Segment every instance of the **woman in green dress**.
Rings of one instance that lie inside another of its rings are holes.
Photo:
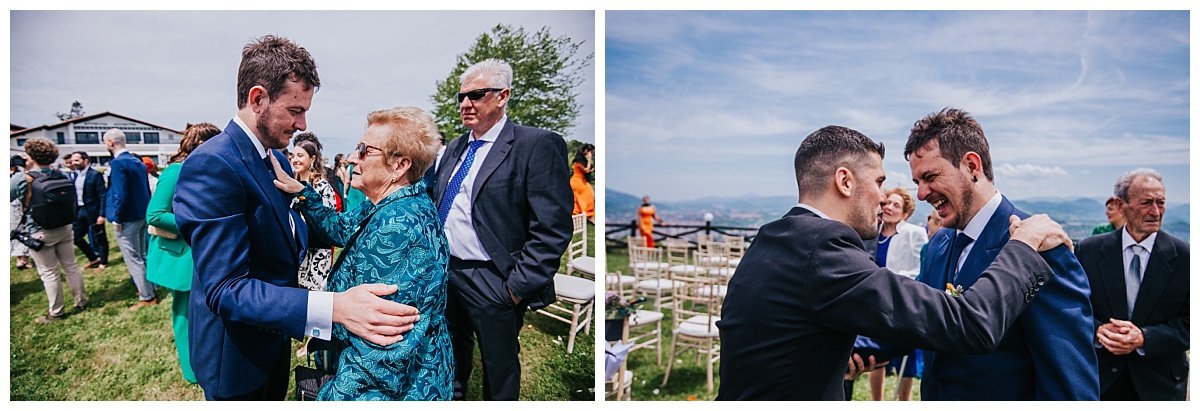
[[[188,309],[193,272],[193,263],[191,249],[183,239],[179,238],[172,203],[182,163],[190,153],[207,140],[220,133],[220,129],[206,122],[187,126],[178,151],[169,160],[169,164],[159,177],[156,188],[149,202],[146,217],[150,234],[147,256],[147,280],[172,290],[172,308],[171,313],[176,347],[184,379],[191,383],[197,383],[191,366],[188,339]]]

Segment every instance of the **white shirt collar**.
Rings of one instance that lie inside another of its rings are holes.
[[[503,127],[507,121],[507,116],[505,113],[500,120],[495,124],[486,132],[479,139],[490,143],[494,143],[497,139]],[[474,137],[474,131],[471,132],[471,137]]]
[[[997,191],[972,219],[968,223],[965,228],[958,231],[968,235],[973,240],[978,240],[987,224],[1000,205],[1003,196]]]
[[[1122,235],[1122,250],[1127,250],[1132,245],[1137,244],[1143,247],[1147,253],[1152,250],[1157,236],[1157,232],[1155,232],[1146,237],[1143,241],[1139,243],[1135,241],[1129,233],[1127,229],[1128,223],[1126,226],[1121,229]]]
[[[257,150],[259,158],[266,158],[267,154],[264,147],[257,137],[245,123],[241,120],[239,116],[235,113],[233,120],[243,131]]]
[[[126,148],[120,148],[113,152],[113,157],[114,159],[121,155],[122,153],[130,151]]]
[[[824,213],[813,206],[804,203],[800,203],[795,207],[800,207],[808,210],[812,212],[821,218],[826,219],[830,218]]]

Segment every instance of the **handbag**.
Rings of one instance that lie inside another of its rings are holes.
[[[306,344],[308,365],[297,365],[294,369],[296,388],[296,401],[315,401],[322,387],[335,377],[337,352],[337,343],[311,338]]]

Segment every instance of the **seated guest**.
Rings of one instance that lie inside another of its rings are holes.
[[[437,147],[437,129],[429,115],[417,108],[403,107],[373,112],[369,115],[367,128],[349,162],[355,166],[351,184],[363,192],[369,202],[341,215],[322,202],[320,194],[288,176],[272,156],[277,176],[276,187],[300,199],[297,206],[314,230],[318,230],[338,246],[343,247],[326,287],[330,291],[339,292],[361,284],[382,283],[398,285],[398,291],[383,298],[416,307],[422,315],[401,341],[385,346],[377,345],[350,333],[340,325],[334,326],[334,339],[341,345],[336,376],[320,390],[318,400],[448,400],[452,398],[453,352],[444,314],[447,302],[447,266],[449,259],[448,245],[431,199],[426,195],[423,175],[433,162]]]

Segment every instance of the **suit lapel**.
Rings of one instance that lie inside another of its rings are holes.
[[[965,256],[966,260],[956,277],[956,284],[969,288],[981,276],[983,271],[991,264],[1009,238],[1008,227],[1008,220],[1015,210],[1013,206],[1007,199],[1002,197],[1002,201],[990,218],[984,229],[976,240],[970,253]]]
[[[515,138],[512,122],[507,120],[492,148],[490,148],[474,180],[472,187],[473,196],[472,201],[477,200],[480,196],[478,194],[484,182],[486,182],[504,160],[511,149]]]
[[[950,240],[953,236],[953,230],[948,228],[944,228],[934,233],[929,243],[926,256],[929,261],[922,262],[922,272],[921,277],[924,283],[939,290],[943,290],[945,284],[949,282],[949,273],[946,268],[949,264],[949,254],[952,241]]]
[[[1173,274],[1171,261],[1176,258],[1176,250],[1172,239],[1160,230],[1156,240],[1136,298],[1131,321],[1137,324],[1143,324],[1148,314],[1149,307],[1153,307],[1154,303],[1164,292],[1169,279]]]
[[[242,161],[268,201],[276,221],[288,236],[287,243],[292,254],[296,255],[297,249],[291,227],[287,220],[288,216],[288,208],[274,184],[270,174],[253,144],[248,139],[253,137],[247,136],[238,125],[231,120],[225,131],[231,137],[239,151],[240,157]],[[276,154],[276,158],[281,164],[287,164],[286,160],[280,159]],[[274,150],[267,150],[274,155]]]
[[[1100,276],[1102,291],[1106,294],[1109,305],[1110,315],[1115,317],[1126,318],[1128,314],[1128,309],[1126,299],[1123,253],[1121,246],[1121,229],[1107,234],[1101,246]],[[1102,318],[1101,322],[1107,322],[1108,318]]]
[[[469,130],[466,134],[452,141],[448,147],[441,162],[437,175],[436,199],[435,204],[440,204],[441,199],[444,195],[445,190],[464,151],[470,136]]]

